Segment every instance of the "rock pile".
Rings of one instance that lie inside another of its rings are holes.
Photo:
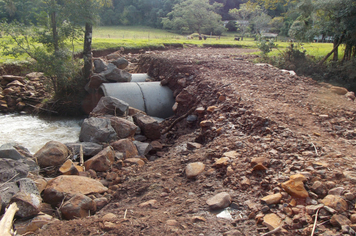
[[[24,111],[28,112],[34,110],[34,107],[42,102],[48,95],[45,89],[45,79],[42,73],[37,73],[33,72],[24,76],[4,75],[0,76],[0,112],[19,112]]]
[[[87,84],[88,89],[98,89],[102,83],[128,82],[130,82],[132,78],[132,75],[124,69],[128,68],[129,62],[125,58],[121,57],[119,53],[112,53],[107,56],[107,62],[100,58],[94,59],[93,64],[94,62],[94,74],[90,78],[88,85]]]
[[[40,227],[57,219],[73,219],[85,217],[93,214],[109,203],[112,198],[111,189],[117,189],[122,180],[118,171],[123,166],[128,166],[132,165],[143,166],[147,161],[146,155],[155,147],[155,151],[162,149],[162,145],[154,139],[160,138],[160,124],[154,119],[135,109],[129,107],[127,103],[112,97],[102,97],[98,105],[87,119],[83,122],[78,143],[63,144],[55,141],[50,141],[33,155],[25,148],[16,144],[6,144],[0,147],[0,179],[2,183],[0,192],[1,206],[3,210],[10,204],[16,202],[19,209],[15,215],[20,219],[14,226],[18,231],[23,233],[35,231]]]

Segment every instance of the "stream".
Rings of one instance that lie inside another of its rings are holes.
[[[0,115],[0,146],[6,143],[14,142],[18,143],[28,149],[33,154],[45,145],[48,141],[57,141],[63,143],[79,141],[80,126],[83,120],[74,118],[60,118],[56,117],[44,118],[40,118],[37,116],[13,114],[7,114],[5,115]]]

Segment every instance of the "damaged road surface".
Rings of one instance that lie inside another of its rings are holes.
[[[90,176],[100,182],[105,193],[89,196],[92,200],[104,198],[108,201],[102,209],[96,211],[95,215],[87,214],[82,218],[52,221],[33,234],[38,235],[206,235],[263,235],[271,231],[281,235],[330,235],[353,234],[356,229],[355,201],[356,197],[356,122],[356,106],[351,93],[345,89],[315,82],[310,78],[297,76],[293,72],[283,71],[269,65],[252,63],[246,49],[184,48],[171,50],[147,52],[143,55],[133,54],[124,56],[130,61],[134,59],[137,63],[136,73],[145,73],[173,91],[175,99],[175,116],[160,122],[161,136],[149,138],[151,150],[139,158],[116,157],[111,167]],[[109,146],[105,149],[109,154],[113,149]],[[120,145],[116,141],[114,147],[116,151]]]

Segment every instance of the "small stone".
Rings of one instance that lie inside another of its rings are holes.
[[[202,222],[206,222],[206,219],[204,217],[200,216],[194,216],[193,215],[192,220],[194,223],[201,221]]]
[[[316,213],[316,211],[324,206],[323,204],[318,204],[320,205],[310,205],[306,206],[306,210],[307,214],[311,215],[311,216]]]
[[[352,214],[350,217],[351,223],[354,224],[356,223],[356,214]]]
[[[214,125],[214,122],[211,120],[203,120],[205,121],[201,121],[200,124],[201,127],[210,127]]]
[[[167,220],[166,223],[166,225],[171,226],[178,226],[178,222],[175,220],[169,219],[171,220]]]
[[[221,158],[220,158],[216,160],[215,161],[214,166],[219,166],[217,167],[221,166],[225,166],[229,164],[230,160],[231,159],[227,157],[223,157]]]
[[[105,215],[100,219],[103,221],[114,221],[118,219],[118,216],[112,213],[109,213]]]
[[[194,178],[203,172],[205,168],[205,165],[201,162],[197,162],[193,163],[189,163],[186,167],[185,171],[187,178]]]
[[[335,187],[337,188],[333,188],[328,191],[328,195],[330,195],[341,196],[342,194],[345,190],[345,188],[343,187]]]
[[[231,159],[235,159],[241,156],[241,154],[235,151],[229,151],[231,152],[226,152],[222,154],[224,155],[222,156],[227,157]]]
[[[327,195],[322,201],[321,199],[321,203],[325,204],[326,206],[330,207],[339,212],[342,212],[347,211],[348,207],[348,205],[346,201],[340,197],[335,195]]]
[[[282,188],[293,197],[303,198],[307,198],[309,195],[305,188],[304,189],[304,184],[303,182],[307,180],[304,175],[299,174],[294,175],[290,176],[290,180],[289,180],[286,182],[282,183]]]
[[[282,198],[282,194],[278,193],[270,195],[269,195],[265,197],[262,198],[261,201],[267,204],[275,204],[279,203]]]
[[[350,180],[352,183],[356,183],[356,171],[346,171],[342,173],[344,174],[342,175],[344,175],[346,179]]]
[[[151,200],[150,200],[146,202],[139,204],[139,207],[143,207],[141,208],[147,207],[154,208],[158,208],[157,204],[158,206],[158,204],[157,200],[153,200],[155,199]]]
[[[192,142],[188,142],[187,145],[187,149],[192,150],[196,149],[200,149],[202,146],[203,145],[198,143]]]
[[[351,201],[355,199],[355,195],[353,193],[347,192],[349,193],[345,193],[344,196],[347,200]]]
[[[111,222],[104,222],[103,225],[103,230],[110,231],[108,230],[113,230],[119,227],[119,225]]]
[[[96,206],[97,211],[98,211],[108,204],[109,202],[109,200],[105,197],[99,197],[101,198],[96,198],[93,200]]]
[[[208,112],[213,112],[219,107],[213,106],[209,106],[207,109]]]
[[[322,198],[326,196],[328,192],[327,188],[325,184],[319,181],[315,181],[311,188],[311,190],[315,193],[320,197]]]
[[[129,159],[125,159],[124,162],[126,163],[135,164],[139,166],[140,166],[140,167],[145,165],[145,162],[140,158],[127,158]]]
[[[273,213],[269,214],[268,214],[263,217],[263,225],[267,226],[270,231],[278,227],[282,224],[282,222],[281,218],[277,215]]]
[[[264,166],[265,165],[258,163],[260,164],[255,165],[252,170],[253,171],[266,171],[268,168]]]
[[[199,114],[201,114],[205,112],[205,108],[203,107],[199,107],[194,111],[197,112]]]
[[[231,203],[231,196],[226,192],[222,192],[208,199],[206,202],[209,206],[210,209],[213,210],[218,209],[222,209],[229,206]]]
[[[345,225],[351,225],[351,221],[346,217],[344,215],[340,215],[336,214],[331,217],[330,222],[333,226],[340,227],[341,227]]]
[[[344,95],[348,93],[348,90],[346,88],[335,86],[333,86],[329,89],[334,93],[340,95]]]

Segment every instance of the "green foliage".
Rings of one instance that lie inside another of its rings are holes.
[[[208,0],[186,0],[175,5],[170,13],[168,13],[166,17],[162,19],[163,27],[165,28],[174,30],[174,31],[186,34],[195,33],[193,32],[208,34],[211,32],[217,35],[221,35],[225,30],[222,24],[221,16],[214,12],[223,5],[219,4],[210,5]]]
[[[74,78],[78,79],[80,74],[80,65],[79,61],[72,59],[71,53],[69,51],[62,49],[64,50],[59,50],[52,53],[48,53],[43,50],[37,50],[35,54],[37,61],[36,59],[35,67],[36,71],[42,71],[46,77],[50,79],[51,86],[57,95],[62,93],[65,91],[69,91],[73,89],[72,85],[71,85]]]
[[[277,48],[277,46],[274,42],[273,40],[265,40],[264,39],[260,40],[260,41],[256,43],[256,45],[261,52],[263,56],[265,56],[270,52],[271,52],[273,48]]]

